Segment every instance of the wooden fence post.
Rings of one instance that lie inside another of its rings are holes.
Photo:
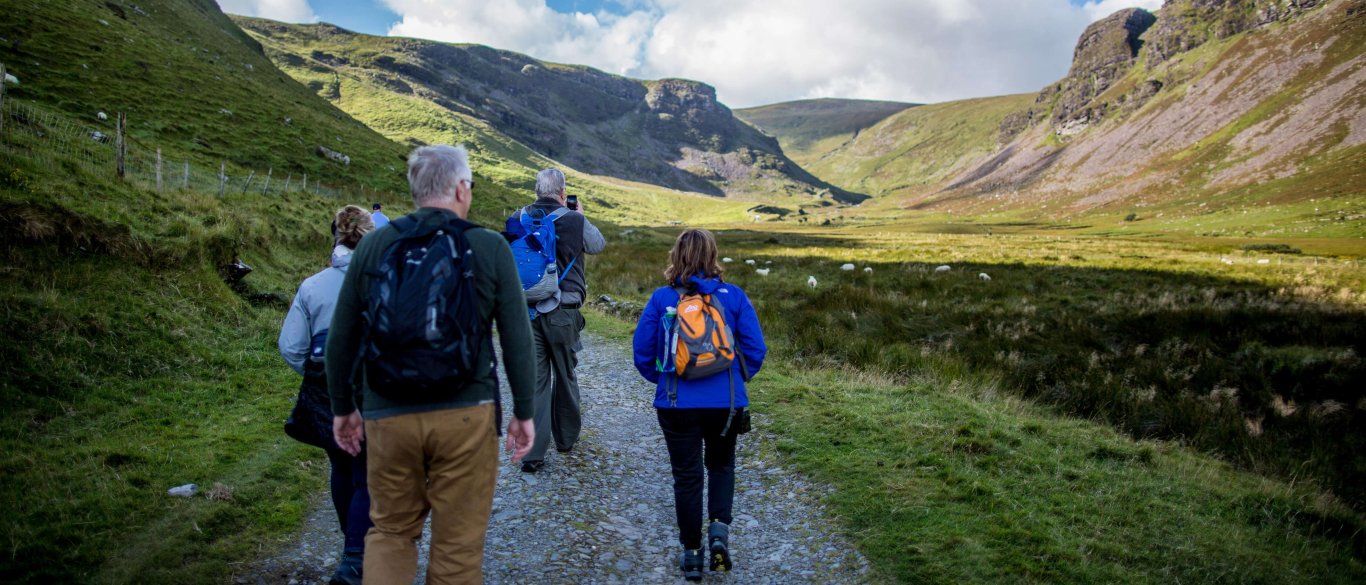
[[[301,190],[306,193],[307,191],[308,179],[308,175],[304,172],[302,183],[302,188]]]
[[[126,114],[121,112],[117,114],[116,133],[116,141],[115,145],[116,151],[116,176],[121,179],[125,178],[126,130]]]
[[[155,175],[156,173],[156,191],[161,192],[163,188],[163,174],[162,176],[163,166],[162,153],[160,147],[156,151]]]
[[[224,196],[224,192],[227,179],[225,172],[225,163],[220,162],[219,184],[219,192],[218,194],[220,198]]]
[[[249,176],[246,180],[242,189],[242,194],[245,194],[251,182],[254,177],[254,170],[249,172]]]
[[[267,178],[263,187],[262,193],[263,195],[267,194],[272,175],[273,175],[273,167],[268,167],[268,174]]]
[[[188,189],[189,173],[189,163],[188,159],[184,163],[183,172],[182,189]]]
[[[5,82],[6,70],[4,64],[0,62],[0,135],[3,135],[4,121],[3,108],[5,92]]]
[[[290,183],[292,179],[292,172],[288,172],[287,179],[283,187],[282,191],[282,195],[287,193]]]

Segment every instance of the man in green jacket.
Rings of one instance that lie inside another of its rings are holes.
[[[417,545],[428,509],[434,514],[427,584],[482,582],[481,565],[498,465],[495,410],[497,388],[491,344],[481,347],[471,381],[415,399],[397,400],[377,394],[366,383],[359,412],[351,382],[365,324],[362,313],[368,303],[372,271],[399,234],[393,223],[366,236],[357,247],[337,301],[326,347],[326,362],[336,441],[352,455],[367,449],[373,526],[366,537],[364,572],[366,582],[411,584],[416,573]],[[497,324],[506,374],[513,398],[513,417],[508,426],[508,445],[516,462],[530,450],[534,440],[535,354],[525,300],[510,248],[500,233],[473,227],[465,232],[474,260],[479,315],[485,328]],[[468,214],[473,183],[465,148],[441,145],[418,148],[408,159],[408,178],[417,210],[411,216],[423,225],[437,225]]]

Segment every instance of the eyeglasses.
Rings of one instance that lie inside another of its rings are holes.
[[[469,179],[463,181],[467,183],[467,186],[471,189],[475,186],[475,182],[473,178]]]

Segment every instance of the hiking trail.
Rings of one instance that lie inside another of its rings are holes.
[[[677,566],[680,550],[675,527],[672,485],[667,453],[652,405],[654,388],[634,370],[628,345],[586,333],[578,367],[585,426],[579,442],[571,453],[548,452],[545,468],[535,474],[522,473],[503,450],[501,460],[484,561],[485,582],[492,584],[553,583],[615,584],[685,583]],[[820,500],[825,490],[775,460],[772,437],[765,434],[762,415],[756,414],[755,431],[741,437],[738,449],[731,549],[736,568],[729,573],[705,573],[704,583],[761,584],[812,583],[865,583],[870,578],[868,563],[839,532]],[[335,567],[342,542],[334,513],[327,499],[324,470],[319,477],[319,494],[301,532],[291,545],[257,560],[237,572],[236,583],[274,585],[325,584]],[[423,534],[417,583],[423,583],[429,535]],[[504,405],[511,405],[504,382]]]

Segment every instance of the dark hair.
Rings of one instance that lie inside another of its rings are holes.
[[[689,276],[700,275],[705,278],[721,276],[723,269],[717,261],[717,245],[713,235],[705,229],[696,228],[686,230],[679,235],[669,254],[669,264],[663,274],[666,280],[671,284],[677,282],[684,283]]]
[[[382,207],[381,203],[377,202],[376,202],[372,204],[372,210],[380,210]]]
[[[334,223],[336,227],[336,244],[345,246],[354,249],[364,235],[374,229],[374,224],[369,212],[356,205],[348,205],[336,211]]]

